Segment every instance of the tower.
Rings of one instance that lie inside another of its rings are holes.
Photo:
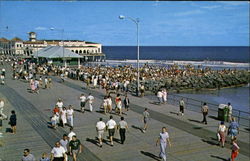
[[[36,33],[34,32],[30,32],[28,33],[29,35],[29,41],[34,42],[36,41]]]

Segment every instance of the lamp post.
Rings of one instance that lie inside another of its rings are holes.
[[[54,30],[58,30],[62,32],[62,39],[63,53],[63,62],[65,69],[67,66],[67,64],[65,60],[64,53],[64,29],[60,29],[56,28],[56,29],[52,27],[49,29],[53,31]]]
[[[140,57],[139,48],[139,19],[137,18],[135,19],[130,17],[126,17],[122,15],[121,16],[120,14],[119,19],[123,19],[127,18],[134,22],[136,24],[137,30],[137,89],[136,93],[138,97],[139,96],[139,92],[140,80],[139,81],[140,76],[139,73],[140,75],[139,68],[140,70],[139,63],[139,55]]]

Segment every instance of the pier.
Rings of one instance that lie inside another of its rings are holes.
[[[84,146],[83,152],[78,159],[80,161],[146,161],[159,160],[158,156],[160,148],[155,146],[155,142],[163,126],[167,127],[172,144],[171,148],[167,148],[169,161],[224,161],[230,158],[231,150],[230,142],[228,136],[225,148],[221,148],[218,144],[216,136],[217,128],[220,122],[213,117],[214,113],[209,114],[208,121],[208,125],[201,124],[202,114],[190,109],[186,109],[184,117],[177,115],[179,111],[179,107],[170,102],[160,106],[155,104],[155,100],[145,97],[142,98],[129,95],[130,101],[130,110],[122,115],[128,123],[129,129],[126,135],[126,140],[124,145],[119,143],[119,132],[116,132],[114,147],[110,147],[106,137],[109,135],[105,131],[105,141],[102,148],[97,146],[95,125],[101,116],[106,123],[110,115],[105,115],[99,110],[106,91],[98,88],[87,88],[86,85],[79,81],[68,79],[62,84],[60,78],[52,76],[53,84],[51,89],[41,89],[39,94],[33,94],[28,92],[29,84],[18,80],[13,80],[11,75],[10,66],[5,64],[5,68],[7,69],[6,84],[0,87],[0,97],[5,100],[5,104],[4,113],[9,115],[11,110],[15,110],[17,115],[17,134],[13,135],[8,132],[8,121],[3,120],[3,126],[2,131],[3,135],[0,139],[1,144],[0,151],[0,161],[16,161],[21,159],[23,153],[23,149],[29,148],[38,161],[44,151],[49,154],[55,142],[61,138],[63,134],[69,132],[69,127],[64,128],[60,127],[56,130],[49,128],[48,123],[52,114],[52,110],[58,98],[62,98],[65,105],[73,105],[75,110],[74,127],[74,131]],[[237,160],[244,161],[248,161],[250,156],[249,151],[249,127],[241,126],[238,138],[238,142],[241,149]],[[82,113],[78,112],[80,108],[78,98],[82,92],[87,96],[90,92],[95,98],[93,105],[95,111]],[[142,113],[145,107],[148,107],[151,118],[149,122],[149,127],[146,133],[140,132],[143,125],[142,118]],[[120,116],[113,114],[115,122],[120,122]]]

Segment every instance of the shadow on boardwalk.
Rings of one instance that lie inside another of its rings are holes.
[[[135,125],[130,126],[135,129],[140,130],[143,134],[143,129]]]
[[[210,155],[212,158],[221,159],[219,160],[225,161],[229,161],[229,159],[226,159],[218,156]]]
[[[211,145],[215,145],[219,146],[218,142],[213,141],[209,140],[201,139],[202,141],[207,143]]]
[[[140,151],[142,154],[151,158],[158,161],[161,161],[161,159],[157,156],[151,153],[143,151]]]

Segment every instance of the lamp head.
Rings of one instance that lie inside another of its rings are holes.
[[[54,30],[56,28],[51,27],[50,30]]]
[[[124,19],[126,17],[122,15],[121,16],[120,14],[119,19]]]

